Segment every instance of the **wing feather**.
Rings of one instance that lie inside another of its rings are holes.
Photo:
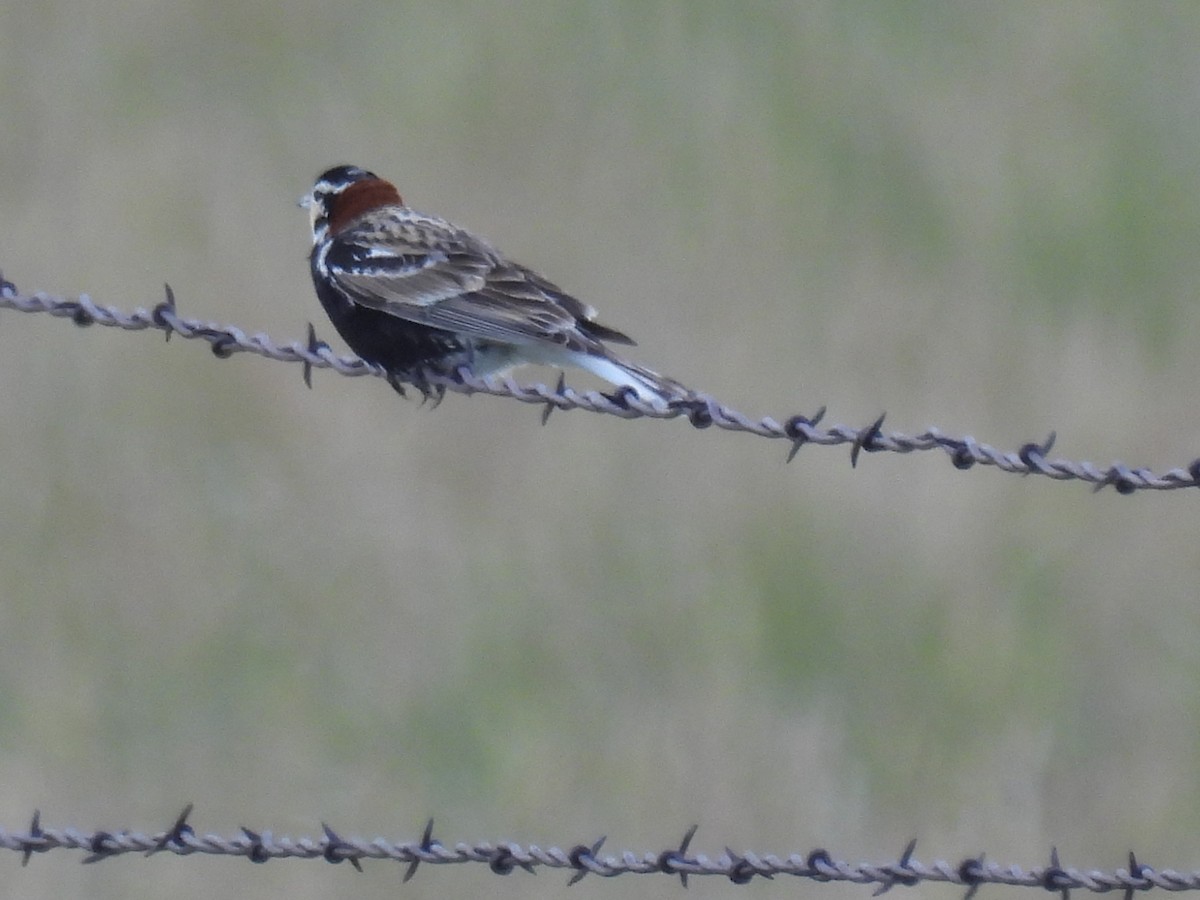
[[[356,303],[412,322],[495,342],[513,344],[545,343],[582,349],[599,348],[598,339],[632,343],[625,335],[592,322],[594,311],[533,271],[506,260],[489,245],[441,219],[405,210],[400,214],[394,210],[383,216],[368,215],[335,235],[324,260],[330,277]]]

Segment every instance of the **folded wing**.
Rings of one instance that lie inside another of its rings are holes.
[[[483,340],[506,344],[549,344],[592,352],[603,352],[600,340],[632,344],[628,336],[591,321],[595,311],[531,270],[508,261],[487,244],[439,219],[409,212],[404,218],[391,215],[374,222],[370,216],[335,236],[323,261],[331,278],[355,303],[405,320]]]

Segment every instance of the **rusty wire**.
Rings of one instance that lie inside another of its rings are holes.
[[[863,452],[906,453],[942,449],[958,470],[990,465],[1010,474],[1039,475],[1060,481],[1081,480],[1101,489],[1110,485],[1122,495],[1142,490],[1167,490],[1200,486],[1200,458],[1161,474],[1116,462],[1103,469],[1089,462],[1047,457],[1056,439],[1053,431],[1045,440],[1026,443],[1015,451],[1002,451],[967,436],[948,436],[934,426],[917,435],[883,431],[884,415],[859,428],[837,424],[820,427],[826,407],[808,415],[795,414],[779,420],[771,417],[753,419],[696,390],[680,401],[642,400],[630,391],[605,392],[572,390],[561,377],[553,389],[545,384],[519,384],[509,377],[476,377],[463,367],[452,373],[422,372],[407,380],[354,356],[338,356],[308,328],[308,340],[277,343],[261,332],[248,336],[242,329],[179,316],[171,287],[166,287],[165,299],[149,310],[139,307],[128,313],[112,306],[97,304],[86,293],[73,300],[40,293],[25,295],[0,277],[0,307],[25,312],[41,312],[85,326],[96,324],[132,331],[154,330],[188,339],[207,340],[215,356],[223,359],[243,351],[270,359],[302,364],[305,383],[311,385],[312,369],[330,369],[344,376],[381,376],[403,394],[406,385],[439,403],[447,392],[507,397],[543,407],[543,423],[553,411],[579,409],[628,419],[643,418],[670,419],[684,417],[696,428],[714,427],[785,441],[789,463],[804,445],[849,446],[852,466]]]

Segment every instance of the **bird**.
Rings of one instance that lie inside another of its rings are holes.
[[[338,333],[358,356],[383,368],[393,386],[403,393],[402,382],[420,383],[425,372],[453,375],[463,366],[477,378],[503,373],[525,364],[582,368],[643,401],[670,403],[693,396],[683,384],[612,353],[607,344],[634,345],[628,335],[595,321],[596,311],[536,272],[507,258],[487,241],[443,219],[407,207],[394,184],[358,166],[338,164],[322,173],[300,204],[309,211],[313,244],[310,256],[311,274],[318,299]]]

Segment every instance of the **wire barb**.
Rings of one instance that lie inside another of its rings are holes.
[[[106,831],[98,830],[92,835],[88,843],[89,855],[82,860],[83,865],[92,864],[108,858],[121,852],[112,834]]]
[[[40,825],[40,810],[35,809],[32,817],[27,840],[22,841],[19,848],[22,854],[22,868],[27,866],[33,852],[45,852],[50,848],[41,844],[40,840],[43,835]],[[5,283],[0,275],[0,291]]]
[[[1050,866],[1042,871],[1040,880],[1044,889],[1051,892],[1060,892],[1062,900],[1069,900],[1070,891],[1067,874],[1060,864],[1059,855],[1056,847],[1051,847]]]
[[[431,853],[435,842],[432,837],[434,820],[432,817],[427,820],[419,847],[422,854],[427,854]],[[420,856],[414,855],[408,866],[402,879],[402,883],[406,883],[412,879],[416,872],[421,860]]]
[[[310,356],[319,356],[322,351],[330,349],[326,343],[317,339],[314,325],[310,320],[307,324],[307,349]],[[313,366],[311,358],[306,358],[302,361],[303,365],[302,374],[303,381],[307,388],[312,389],[312,374]]]
[[[826,413],[826,408],[823,404],[813,416],[794,415],[787,420],[783,426],[785,435],[791,440],[792,443],[784,464],[790,464],[801,448],[813,438],[813,433]]]
[[[552,412],[557,408],[552,397],[546,397],[545,406],[541,416],[541,421],[542,427],[546,425]],[[560,371],[558,381],[554,393],[557,396],[561,396],[564,392],[566,388],[565,379],[565,373]]]
[[[879,416],[873,423],[860,431],[855,437],[852,443],[850,458],[852,468],[856,468],[859,451],[875,452],[884,448],[880,445],[881,429],[886,413]]]
[[[911,839],[906,846],[895,866],[889,866],[890,871],[888,876],[873,893],[876,898],[889,891],[896,885],[912,886],[917,883],[916,876],[908,869],[917,843],[916,839]]]
[[[985,854],[981,852],[977,857],[965,859],[958,865],[957,874],[961,882],[967,886],[967,890],[963,896],[963,900],[972,900],[978,891],[979,887],[984,881],[984,870]]]
[[[169,283],[164,283],[165,299],[156,305],[152,313],[152,319],[155,325],[163,330],[165,334],[165,341],[169,341],[174,330],[172,322],[175,316],[176,303],[174,293]]]
[[[249,829],[244,826],[240,826],[244,839],[245,855],[252,863],[261,864],[268,862],[271,857],[265,845],[263,835]]]
[[[821,883],[833,881],[837,872],[837,867],[829,853],[824,848],[816,848],[809,853],[805,861],[805,866],[808,876],[813,880]]]
[[[576,884],[592,871],[592,866],[597,863],[597,856],[607,837],[603,835],[590,846],[578,844],[568,853],[568,858],[572,866],[578,870],[568,881],[568,887]]]
[[[163,834],[156,842],[154,846],[145,852],[146,857],[162,851],[172,844],[180,847],[184,846],[183,842],[184,836],[190,836],[194,833],[187,821],[193,811],[194,805],[189,802],[178,816],[170,829]]]
[[[536,875],[536,870],[531,861],[521,859],[517,852],[520,848],[510,844],[504,844],[493,849],[488,859],[488,866],[495,875],[510,875],[517,867],[521,868],[530,874]]]
[[[748,884],[756,874],[760,874],[757,869],[746,856],[739,856],[727,846],[725,850],[726,857],[729,862],[730,869],[728,877],[731,882],[736,885]],[[768,872],[761,874],[770,881],[774,877]]]
[[[1052,431],[1042,444],[1028,443],[1022,446],[1018,452],[1018,457],[1021,461],[1031,472],[1036,471],[1046,474],[1043,468],[1046,464],[1046,457],[1056,441],[1056,433]]]
[[[658,855],[656,863],[658,870],[668,874],[678,874],[684,888],[688,888],[688,871],[678,868],[678,864],[686,862],[686,854],[692,840],[698,828],[698,824],[693,824],[686,832],[677,849],[664,851]]]

